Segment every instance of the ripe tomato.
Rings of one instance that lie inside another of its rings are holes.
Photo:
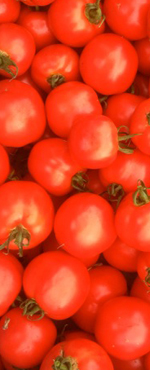
[[[88,115],[93,113],[98,114],[102,114],[102,108],[97,95],[93,89],[87,85],[77,81],[73,81],[71,82],[67,82],[59,86],[50,93],[47,98],[46,103],[46,112],[48,123],[52,131],[57,135],[64,138],[67,138],[70,132],[72,126],[75,119],[83,116],[84,115]]]
[[[150,302],[150,293],[148,288],[144,282],[138,277],[140,276],[137,276],[134,281],[131,288],[130,295],[130,296],[135,297],[137,297],[144,301],[148,302],[149,304]]]
[[[111,356],[111,359],[114,366],[115,370],[146,370],[144,366],[145,364],[144,357],[142,357],[129,361],[131,360],[127,361],[123,361],[119,359],[117,359]]]
[[[150,97],[149,96],[149,90],[148,92],[149,84],[149,78],[145,76],[138,72],[135,77],[135,78],[133,82],[133,86],[135,94],[140,95],[146,98]]]
[[[143,75],[150,76],[150,40],[147,36],[147,38],[143,38],[142,40],[135,41],[134,44],[133,44],[138,56],[139,63],[138,65],[138,69]]]
[[[17,81],[19,81],[27,84],[32,86],[41,96],[44,101],[46,98],[46,93],[38,86],[36,84],[33,80],[31,76],[30,70],[29,70],[27,71],[23,74],[21,76],[17,77]]]
[[[0,325],[0,348],[1,356],[7,361],[14,366],[18,368],[26,368],[33,367],[41,363],[44,357],[50,349],[54,344],[56,337],[56,328],[52,321],[48,318],[44,316],[41,320],[37,320],[39,316],[36,313],[33,318],[28,319],[26,315],[24,317],[22,314],[23,311],[19,308],[14,308],[9,311],[1,318]]]
[[[44,104],[40,96],[36,90],[27,84],[16,80],[8,81],[10,80],[4,80],[0,82],[0,143],[5,146],[11,147],[15,147],[15,148],[24,146],[37,140],[41,137],[44,132],[46,125],[46,120],[44,108]]]
[[[34,39],[30,32],[23,27],[19,25],[12,23],[6,23],[4,24],[0,24],[0,74],[7,77],[13,77],[17,75],[20,75],[26,72],[29,68],[33,59],[35,52],[35,44]]]
[[[80,330],[68,330],[67,332],[66,330],[63,334],[64,340],[67,341],[69,340],[82,338],[87,339],[94,341],[95,341],[95,339],[94,335],[91,334]]]
[[[105,251],[103,253],[104,257],[109,264],[118,269],[123,271],[130,272],[135,272],[137,268],[137,260],[139,252],[135,249],[130,247],[123,242],[118,238],[117,238],[112,245],[112,246]]]
[[[7,152],[3,146],[1,144],[0,146],[0,184],[2,184],[7,178],[10,172],[10,165],[9,158]]]
[[[149,313],[150,307],[148,303],[138,298],[130,297],[116,297],[104,303],[100,308],[97,317],[95,329],[95,334],[97,340],[109,354],[119,359],[124,360],[131,360],[135,359],[144,355],[150,351],[150,317]]]
[[[109,266],[97,266],[89,271],[90,279],[90,290],[87,297],[85,301],[78,311],[77,311],[73,317],[73,319],[75,322],[81,329],[91,333],[94,333],[96,318],[99,308],[102,304],[108,300],[117,296],[121,296],[127,294],[127,284],[125,278],[121,272],[114,268]]]
[[[11,181],[4,184],[0,186],[0,222],[1,226],[0,233],[0,244],[4,243],[5,247],[9,246],[9,248],[17,250],[19,247],[19,251],[21,254],[23,248],[31,248],[38,245],[41,242],[49,235],[52,229],[54,213],[53,206],[51,199],[44,189],[37,184],[32,182],[16,181]]]
[[[150,133],[150,98],[149,98],[140,103],[133,114],[130,123],[130,133],[132,134],[137,133],[141,133],[141,135],[136,136],[132,138],[133,143],[137,146],[140,151],[146,154],[150,155],[150,143],[149,139]]]
[[[55,251],[41,254],[33,260],[28,265],[25,270],[23,280],[23,285],[25,293],[28,297],[35,299],[38,304],[46,313],[50,317],[56,320],[62,320],[72,316],[80,307],[86,299],[90,286],[90,280],[88,271],[82,262],[67,254],[59,251]]]
[[[56,363],[57,359],[65,370],[65,364],[70,364],[67,366],[74,368],[75,370],[79,368],[80,370],[91,369],[91,365],[93,370],[114,370],[112,363],[108,355],[102,347],[96,343],[90,340],[82,338],[78,338],[80,339],[76,339],[59,343],[52,348],[48,353],[44,359],[41,365],[40,370],[49,370],[52,365]]]
[[[36,84],[42,88],[42,89],[48,93],[52,90],[51,89],[59,85],[64,82],[69,81],[80,80],[79,67],[79,56],[76,51],[65,45],[61,44],[55,44],[46,47],[39,51],[35,56],[32,63],[31,70],[31,75]]]
[[[117,0],[104,0],[104,5],[103,9],[106,19],[108,25],[112,31],[130,40],[138,40],[143,38],[147,36],[147,16],[149,5],[149,0],[137,0],[136,2],[133,0],[119,0],[119,4]]]
[[[140,278],[144,281],[148,288],[150,287],[150,252],[142,252],[140,253],[139,253],[137,261],[137,272]]]
[[[87,184],[87,189],[91,191],[96,194],[100,194],[99,195],[104,192],[105,188],[100,181],[99,176],[99,171],[97,170],[88,170],[87,172],[86,170]]]
[[[86,255],[88,257],[94,256],[102,252],[111,246],[114,241],[116,237],[116,233],[114,225],[114,214],[112,208],[106,200],[96,194],[86,193],[80,193],[70,197],[61,205],[56,214],[54,222],[54,229],[56,238],[60,244],[63,244],[63,249],[70,253],[78,258],[82,258]]]
[[[48,5],[54,1],[55,0],[20,0],[20,1],[29,6],[43,6]]]
[[[5,367],[4,369],[7,370],[14,370],[14,366],[10,364],[2,358],[2,362]],[[27,370],[39,370],[39,366],[35,366],[37,367],[33,367],[32,369],[30,368]],[[1,367],[0,369],[1,370]]]
[[[0,3],[0,24],[5,23],[12,22],[16,22],[17,19],[19,15],[20,11],[20,2],[15,0],[1,0]]]
[[[129,41],[118,35],[110,33],[106,33],[98,36],[94,38],[86,45],[81,54],[80,61],[80,69],[81,75],[85,83],[89,85],[95,89],[95,90],[104,95],[109,95],[116,94],[124,92],[129,88],[133,81],[135,77],[137,71],[138,65],[138,59],[137,54],[134,48]]]
[[[103,33],[105,29],[105,25],[104,20],[102,13],[102,6],[100,1],[92,0],[55,0],[52,5],[49,9],[48,14],[48,19],[53,32],[56,37],[60,42],[68,45],[74,47],[82,47],[88,43],[92,38],[99,34]]]

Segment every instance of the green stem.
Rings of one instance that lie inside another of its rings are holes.
[[[139,180],[138,179],[137,185],[137,189],[133,194],[133,201],[134,205],[138,207],[141,206],[142,206],[149,203],[150,201],[150,197],[147,192],[148,189],[150,189],[146,187],[143,181]]]
[[[95,3],[87,3],[85,7],[85,15],[89,22],[93,24],[99,25],[100,28],[105,19],[105,17],[102,13],[100,6],[100,0],[96,0]]]
[[[129,147],[130,143],[130,142],[127,144],[121,142],[123,142],[130,140],[134,137],[137,136],[142,135],[142,133],[130,134],[124,133],[126,132],[120,132],[120,129],[124,127],[125,128],[127,129],[125,130],[129,130],[128,127],[124,126],[120,126],[118,129],[118,145],[119,151],[120,151],[126,154],[131,154],[133,153],[135,148],[133,148]],[[121,146],[120,144],[121,143]]]
[[[148,120],[148,125],[150,125],[150,112],[146,114],[147,122]]]
[[[9,252],[9,245],[11,241],[15,241],[13,242],[18,246],[19,250],[19,257],[23,257],[23,247],[25,247],[29,246],[30,242],[31,236],[27,229],[22,226],[24,225],[19,225],[12,229],[7,240],[1,245],[0,246],[0,250],[2,250],[5,248],[7,248],[7,252]],[[24,239],[27,239],[27,243],[24,243]]]
[[[51,86],[52,90],[53,89],[60,85],[66,81],[64,76],[60,74],[57,74],[53,75],[49,77],[48,77],[47,81]]]
[[[54,364],[52,365],[52,369],[55,370],[79,370],[78,365],[75,359],[70,356],[65,357],[64,355],[64,351],[62,349],[60,356],[57,356],[55,360],[54,359]]]
[[[88,179],[88,175],[87,177],[86,173],[82,172],[79,172],[75,174],[72,178],[71,184],[73,188],[77,190],[78,191],[82,192],[83,190],[83,192],[88,190],[87,187]]]
[[[12,79],[16,78],[18,74],[18,67],[14,61],[10,58],[8,54],[0,50],[0,69],[5,71],[6,72],[11,75]],[[14,72],[9,68],[12,66],[14,66],[16,70],[16,72]]]
[[[33,322],[32,316],[33,317],[36,314],[39,316],[35,318],[34,321],[38,321],[42,319],[45,316],[45,312],[41,309],[34,299],[29,299],[25,300],[25,301],[21,303],[19,307],[24,310],[23,311],[22,315],[24,316],[27,316],[28,320],[32,320]]]

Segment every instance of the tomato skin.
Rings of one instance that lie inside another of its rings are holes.
[[[137,54],[134,48],[129,41],[120,36],[115,34],[107,33],[98,36],[94,38],[86,45],[81,54],[80,59],[80,72],[83,79],[85,83],[93,88],[98,92],[104,95],[109,95],[122,93],[126,91],[131,85],[135,77],[137,71],[138,65],[138,59]]]
[[[55,0],[22,0],[20,1],[26,5],[31,6],[45,6],[50,4]]]
[[[134,281],[131,288],[130,295],[130,296],[135,297],[137,297],[143,300],[144,301],[148,302],[150,305],[150,295],[149,290],[146,285],[139,277],[140,276],[137,276]]]
[[[145,369],[145,370],[149,370],[150,368],[150,351],[145,357],[145,363],[144,361]]]
[[[63,249],[78,258],[85,256],[90,257],[98,254],[107,249],[114,241],[116,237],[116,232],[114,226],[114,214],[112,209],[105,199],[95,194],[87,193],[80,193],[70,197],[61,205],[56,214],[54,222],[54,231],[57,239],[59,243],[64,245]]]
[[[148,88],[149,86],[149,78],[145,76],[138,72],[135,77],[135,78],[133,82],[133,86],[135,94],[140,95],[146,98],[150,97],[149,96]]]
[[[93,114],[76,119],[70,132],[68,143],[70,152],[73,158],[82,166],[89,169],[97,169],[105,167],[114,161],[117,155],[118,149],[118,135],[117,130],[113,122],[107,117],[103,115],[98,115]]]
[[[147,14],[149,6],[149,0],[136,0],[136,4],[134,0],[121,0],[118,6],[117,0],[104,0],[103,10],[106,17],[107,24],[111,28],[113,32],[125,37],[130,40],[138,40],[143,38],[147,36],[147,28],[146,26]]]
[[[28,71],[27,71],[22,75],[18,77],[17,76],[17,81],[19,81],[27,84],[30,85],[41,95],[43,101],[44,100],[46,99],[46,93],[38,86],[36,84],[31,77],[31,74],[29,69]]]
[[[128,272],[135,272],[137,268],[137,260],[139,252],[135,249],[130,247],[123,242],[118,238],[117,238],[112,245],[112,246],[105,251],[103,253],[104,257],[109,264],[114,267],[120,270]]]
[[[5,146],[11,147],[15,147],[15,148],[24,146],[37,140],[41,137],[44,132],[46,125],[46,120],[44,108],[44,104],[40,96],[36,90],[30,86],[19,81],[15,80],[2,80],[0,83],[0,143]]]
[[[8,238],[8,235],[12,229],[21,224],[28,230],[31,235],[31,240],[28,247],[23,247],[26,249],[36,246],[45,239],[50,233],[52,229],[53,223],[54,214],[53,205],[50,197],[43,188],[39,185],[35,183],[26,181],[11,181],[4,184],[0,186],[0,221],[1,225],[0,236],[0,245]],[[9,245],[9,248],[12,249],[18,250],[18,247],[12,241]]]
[[[138,274],[141,279],[141,280],[145,281],[145,285],[146,283],[148,288],[149,287],[149,283],[147,281],[147,284],[145,278],[149,276],[149,272],[146,270],[150,268],[150,252],[140,252],[138,257],[137,264],[137,272]]]
[[[145,365],[144,357],[142,357],[129,361],[131,360],[127,361],[123,361],[115,358],[111,356],[112,357],[110,357],[114,366],[115,370],[146,370],[144,365]]]
[[[45,106],[46,108],[46,112],[48,123],[52,131],[57,135],[63,138],[67,138],[69,135],[72,126],[75,119],[84,115],[94,114],[102,114],[102,107],[98,99],[97,95],[93,89],[87,85],[77,81],[73,81],[71,82],[67,82],[59,86],[50,93],[47,98]]]
[[[88,180],[87,184],[87,188],[91,191],[96,194],[100,194],[99,195],[105,191],[105,188],[100,181],[99,176],[99,170],[88,170],[87,169],[86,174]]]
[[[5,370],[14,370],[14,366],[10,364],[6,361],[3,359],[2,360],[4,367],[5,365]],[[33,367],[32,370],[39,370],[39,367],[37,366],[35,367]],[[30,368],[29,370],[31,370]]]
[[[58,251],[51,252],[48,252],[40,255],[30,262],[30,263],[26,268],[24,273],[23,282],[24,291],[29,298],[33,297],[39,305],[47,314],[50,317],[57,320],[62,320],[72,316],[79,308],[83,303],[87,296],[90,286],[90,280],[88,271],[81,261],[65,253]],[[34,275],[37,270],[36,276]]]
[[[0,185],[6,180],[10,172],[10,164],[8,155],[6,150],[5,149],[1,144],[0,147]]]
[[[20,11],[20,2],[15,0],[1,0],[0,7],[0,24],[5,23],[12,22],[16,22],[17,19],[19,15]]]
[[[90,1],[88,0],[55,0],[52,5],[49,9],[48,14],[48,19],[52,28],[53,33],[60,42],[73,47],[82,47],[86,45],[91,39],[97,35],[103,33],[105,29],[105,21],[100,25],[101,20],[98,24],[91,23],[87,18],[85,14],[85,8],[88,3],[95,3],[95,0]],[[100,3],[100,7],[102,11],[102,6]]]
[[[104,303],[100,308],[97,317],[95,329],[95,334],[97,340],[109,354],[119,359],[124,360],[132,360],[142,356],[149,352],[150,346],[150,322],[149,311],[150,307],[148,303],[138,298],[130,297],[116,297]]]
[[[130,123],[130,133],[133,134],[137,133],[141,133],[141,135],[136,136],[132,138],[133,143],[135,144],[140,151],[148,155],[150,155],[150,140],[149,142],[150,134],[150,127],[148,117],[149,112],[150,114],[150,98],[149,98],[139,104],[132,116]]]
[[[19,308],[14,308],[9,311],[1,318],[0,325],[0,348],[1,354],[3,358],[14,366],[20,368],[24,367],[26,368],[33,367],[41,363],[43,358],[49,350],[54,344],[56,337],[56,328],[52,321],[48,318],[44,317],[40,320],[34,320],[39,316],[35,315],[32,320],[28,320],[27,316],[23,316],[22,313],[23,311]],[[6,319],[6,317],[10,319],[7,330],[2,329]]]
[[[98,266],[100,267],[95,266],[95,268],[92,268],[89,272],[91,282],[90,289],[87,297],[85,301],[78,311],[77,311],[73,317],[73,319],[75,322],[81,329],[91,333],[94,333],[96,318],[99,308],[102,304],[108,300],[117,296],[121,296],[127,294],[127,284],[125,278],[121,272],[114,268],[109,266]]]
[[[132,154],[128,155],[119,151],[116,158],[108,167],[103,168],[99,170],[99,175],[101,183],[106,187],[110,184],[115,182],[122,185],[125,192],[128,193],[136,190],[137,186],[137,179],[142,179],[145,184],[148,188],[150,185],[150,179],[149,175],[150,163],[150,157],[140,152],[137,148]]]
[[[65,341],[76,339],[82,338],[87,339],[94,341],[95,341],[95,339],[94,335],[91,334],[80,330],[76,330],[70,331],[72,330],[68,331],[70,330],[66,331],[65,331],[63,335]]]
[[[92,370],[114,370],[114,368],[110,359],[108,355],[103,348],[96,343],[92,341],[87,339],[79,338],[80,339],[76,339],[59,343],[52,348],[48,353],[43,361],[41,365],[40,370],[49,370],[52,365],[53,365],[53,361],[56,357],[60,355],[62,350],[63,349],[65,356],[65,357],[70,356],[74,359],[76,359],[78,366],[80,370],[90,370],[92,365]]]
[[[150,76],[150,41],[148,37],[146,37],[141,40],[135,41],[133,45],[137,53],[139,62],[138,67],[139,72],[146,76]]]
[[[49,93],[51,90],[51,86],[47,79],[54,75],[60,74],[63,75],[66,81],[80,80],[79,65],[79,57],[76,51],[65,45],[61,44],[55,44],[46,47],[39,51],[35,56],[32,63],[31,68],[31,75],[36,84],[40,87],[46,92]]]

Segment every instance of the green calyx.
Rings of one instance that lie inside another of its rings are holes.
[[[105,196],[105,194],[108,198],[108,202],[110,203],[114,203],[115,201],[116,205],[116,209],[117,209],[121,201],[125,195],[124,189],[123,189],[122,185],[116,183],[112,183],[108,185],[106,191],[99,195],[106,197]]]
[[[96,0],[95,3],[87,3],[85,7],[85,15],[89,22],[93,24],[98,25],[100,28],[101,26],[105,20],[105,16],[102,13],[100,6],[100,0]]]
[[[144,281],[146,285],[146,286],[150,288],[150,268],[149,266],[146,270],[147,274]]]
[[[123,131],[119,131],[123,128],[125,128],[127,132],[129,129],[127,126],[120,126],[118,129],[118,147],[119,151],[120,151],[126,154],[131,154],[133,153],[135,148],[134,148],[130,146],[131,142],[131,139],[136,136],[142,135],[142,133],[132,134],[126,134],[128,133]]]
[[[7,240],[1,245],[0,246],[0,250],[7,248],[7,252],[9,253],[9,245],[11,241],[15,241],[14,242],[17,246],[19,250],[19,257],[23,257],[23,247],[25,247],[29,246],[30,242],[31,236],[27,229],[23,227],[24,226],[20,224],[13,229],[11,231]],[[24,239],[27,240],[27,243],[24,243]]]
[[[88,181],[89,181],[88,177],[85,172],[79,172],[75,174],[72,178],[71,184],[74,189],[80,192],[90,191],[87,188]]]
[[[53,363],[52,368],[54,370],[79,370],[78,367],[76,360],[70,356],[65,357],[64,355],[64,351],[61,351],[61,353],[59,357],[58,355],[54,361],[54,365]]]
[[[143,181],[139,180],[138,179],[137,185],[137,189],[133,194],[133,202],[135,206],[139,207],[149,203],[150,201],[150,197],[147,192],[148,188],[149,190],[150,188],[146,187]]]
[[[24,316],[27,316],[28,320],[37,321],[41,320],[45,315],[45,312],[42,310],[34,299],[28,299],[21,303],[19,307],[24,310],[23,311],[22,315]],[[35,318],[34,315],[37,315]]]
[[[3,70],[9,74],[12,78],[13,79],[17,77],[18,73],[18,67],[14,61],[10,58],[8,54],[0,50],[0,70]],[[13,71],[10,67],[12,66],[16,68],[14,69],[17,71],[13,72]]]
[[[62,84],[65,82],[66,82],[66,80],[64,76],[60,74],[54,74],[47,78],[47,81],[50,85],[52,89],[53,89]]]

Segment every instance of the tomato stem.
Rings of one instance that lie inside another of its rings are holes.
[[[100,0],[96,0],[96,2],[94,3],[87,3],[85,7],[85,15],[89,22],[93,24],[99,25],[100,28],[101,26],[105,20],[105,16],[102,13],[100,6]]]
[[[19,250],[19,257],[23,257],[23,247],[28,247],[30,242],[31,236],[27,229],[22,226],[23,225],[19,225],[12,229],[7,240],[1,245],[0,246],[0,250],[7,248],[7,252],[9,252],[9,245],[11,241],[15,241],[13,242],[18,246]],[[24,243],[24,239],[28,240],[27,241],[27,243]]]
[[[147,122],[148,120],[148,125],[150,125],[150,112],[146,114]]]
[[[78,367],[76,360],[70,356],[66,357],[64,357],[64,352],[62,349],[60,356],[57,356],[55,360],[54,359],[54,364],[52,365],[52,369],[55,370],[79,370]]]
[[[18,67],[14,61],[10,58],[8,54],[0,50],[0,69],[3,70],[12,76],[12,79],[16,78],[18,74]],[[10,67],[13,66],[16,68],[16,72],[14,72],[8,67]]]
[[[32,320],[33,322],[32,316],[33,317],[36,314],[38,314],[38,317],[35,318],[34,321],[38,321],[42,319],[45,316],[45,312],[42,310],[34,299],[29,299],[25,300],[25,301],[21,303],[19,307],[24,310],[23,311],[22,315],[24,316],[27,316],[28,320]]]
[[[81,191],[85,192],[83,191],[88,191],[87,186],[88,181],[89,181],[88,177],[85,172],[80,172],[76,173],[72,178],[72,182],[71,183],[72,187],[78,191],[83,192]]]
[[[47,78],[47,82],[50,84],[52,89],[53,89],[62,84],[66,81],[64,76],[60,74],[56,74],[54,75],[53,75]]]
[[[129,147],[130,143],[130,141],[127,144],[123,143],[122,142],[123,141],[127,141],[132,139],[133,137],[137,136],[142,135],[142,133],[128,134],[124,132],[120,132],[120,130],[122,127],[126,128],[127,131],[128,129],[128,127],[126,126],[120,126],[118,129],[118,143],[119,151],[120,151],[126,154],[131,154],[133,153],[135,148],[133,148]],[[121,146],[120,143],[120,141],[121,142]]]
[[[116,202],[116,209],[117,209],[119,205],[125,194],[124,190],[122,186],[122,185],[116,183],[112,183],[108,185],[106,191],[105,191],[99,195],[103,196],[106,195],[108,196],[108,201],[111,203]]]
[[[147,189],[150,189],[146,187],[143,181],[139,180],[138,179],[137,185],[137,189],[133,194],[133,201],[134,205],[140,207],[138,206],[142,206],[150,202],[150,197],[147,192]]]
[[[146,270],[147,274],[145,278],[145,283],[149,288],[150,286],[150,268],[149,266]]]

